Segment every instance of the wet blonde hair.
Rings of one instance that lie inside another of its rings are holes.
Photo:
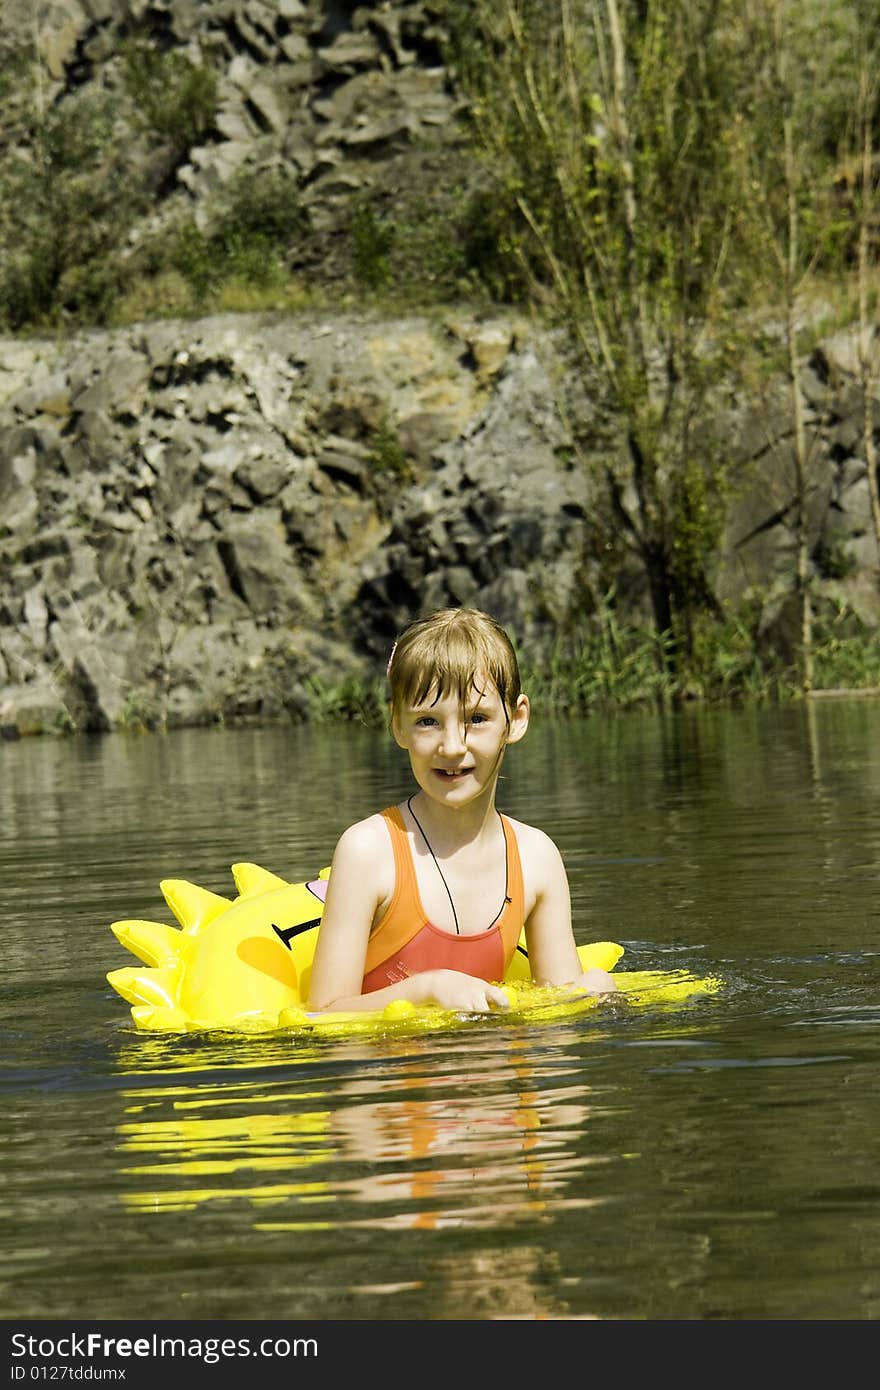
[[[497,689],[509,721],[521,691],[519,668],[513,645],[504,629],[488,614],[472,608],[450,608],[437,611],[410,624],[393,647],[387,670],[390,687],[390,710],[392,722],[406,706],[422,704],[432,696],[432,703],[454,693],[463,709],[473,692],[480,693],[479,678],[484,677]]]

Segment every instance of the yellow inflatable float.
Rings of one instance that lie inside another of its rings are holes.
[[[113,969],[106,977],[113,989],[129,1003],[136,1028],[152,1032],[237,1031],[250,1033],[283,1030],[327,1035],[425,1031],[462,1022],[462,1016],[430,1005],[417,1006],[398,1000],[379,1011],[309,1013],[307,1007],[310,973],[329,870],[308,882],[291,883],[254,863],[236,863],[231,868],[238,896],[228,899],[185,880],[168,879],[159,884],[166,902],[180,926],[145,920],[120,920],[110,924],[114,935],[143,965]],[[499,1015],[507,1021],[525,1018],[533,1021],[559,1019],[596,1006],[596,998],[532,983],[523,936],[503,983],[511,1006]],[[721,984],[716,978],[698,978],[685,971],[620,972],[615,975],[621,996],[629,1003],[678,1004],[697,994],[715,993]],[[611,942],[597,942],[577,948],[583,969],[596,966],[612,971],[623,954],[623,947]]]

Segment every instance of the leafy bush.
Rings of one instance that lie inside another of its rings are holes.
[[[306,218],[300,202],[298,185],[293,177],[280,170],[264,171],[248,168],[239,172],[217,204],[213,220],[206,231],[201,231],[194,222],[188,222],[180,230],[165,253],[166,261],[185,277],[199,300],[205,299],[227,281],[238,280],[250,285],[264,288],[281,282],[285,273],[285,256],[305,226]]]
[[[392,255],[397,239],[397,229],[390,219],[382,217],[375,206],[368,200],[361,198],[354,205],[350,225],[352,266],[356,281],[369,289],[376,290],[385,288],[390,284],[394,270]]]
[[[0,159],[0,266],[0,325],[11,331],[43,322],[103,321],[119,287],[121,272],[114,257],[135,215],[144,209],[146,193],[133,171],[126,168],[114,140],[117,106],[109,95],[105,94],[66,100],[44,112],[31,112],[24,141],[8,148]]]
[[[496,302],[522,302],[526,285],[506,236],[511,211],[486,191],[440,185],[432,190],[400,190],[395,197],[392,210],[385,208],[383,196],[361,197],[355,202],[349,226],[352,273],[357,284],[375,292],[394,289],[397,300],[402,297],[421,302],[443,302],[463,296]]]
[[[388,473],[398,478],[407,478],[413,471],[393,422],[386,416],[373,432],[371,440],[370,457],[372,464],[379,472]]]
[[[816,621],[814,635],[814,689],[836,689],[841,688],[860,689],[880,687],[880,645],[876,629],[868,628],[858,616],[841,602],[830,601],[820,607]]]
[[[313,722],[358,722],[373,727],[380,727],[387,722],[387,700],[383,681],[377,677],[372,679],[351,675],[332,685],[326,683],[316,676],[309,678],[307,685],[307,718]]]
[[[558,638],[538,660],[526,653],[520,660],[524,684],[543,710],[575,715],[597,709],[619,709],[666,703],[675,693],[675,687],[666,667],[662,641],[651,632],[635,625],[622,623],[616,612],[613,593],[603,598],[597,611],[574,631]]]
[[[857,563],[849,545],[850,536],[839,530],[831,529],[821,536],[815,547],[813,557],[820,574],[829,579],[843,579],[855,571]]]
[[[163,51],[147,40],[138,40],[129,44],[124,51],[123,80],[141,127],[174,147],[180,159],[214,130],[217,112],[217,73],[209,67],[194,64],[183,54],[175,50]]]

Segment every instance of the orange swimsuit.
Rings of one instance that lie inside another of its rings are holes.
[[[403,816],[396,805],[382,810],[393,846],[396,880],[391,903],[369,938],[362,989],[365,994],[425,970],[442,968],[453,969],[493,982],[502,980],[514,954],[524,923],[524,895],[521,865],[515,833],[509,821],[502,814],[501,818],[506,844],[506,892],[503,907],[493,923],[482,933],[460,935],[437,928],[428,920],[420,899],[415,868]]]

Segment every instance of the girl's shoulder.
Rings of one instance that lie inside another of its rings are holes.
[[[367,873],[393,862],[393,849],[387,821],[380,809],[371,816],[364,816],[364,820],[357,820],[339,835],[334,854],[334,863],[341,863]]]
[[[347,855],[362,855],[371,856],[391,848],[386,820],[382,812],[376,812],[348,826],[339,837],[336,849],[337,854],[341,852]]]
[[[568,892],[568,878],[561,852],[553,839],[543,830],[511,817],[505,817],[515,832],[521,867],[525,897],[525,916],[528,923],[537,904],[544,902],[554,903],[554,911],[566,902]]]
[[[556,844],[548,834],[538,827],[528,824],[505,814],[505,819],[514,830],[521,858],[537,861],[554,862],[560,858],[560,852]]]
[[[376,813],[348,826],[339,837],[333,854],[330,877],[331,884],[336,883],[337,888],[334,899],[344,892],[347,899],[353,895],[357,900],[373,905],[383,902],[393,890],[395,878],[394,852],[387,825],[381,813]]]

